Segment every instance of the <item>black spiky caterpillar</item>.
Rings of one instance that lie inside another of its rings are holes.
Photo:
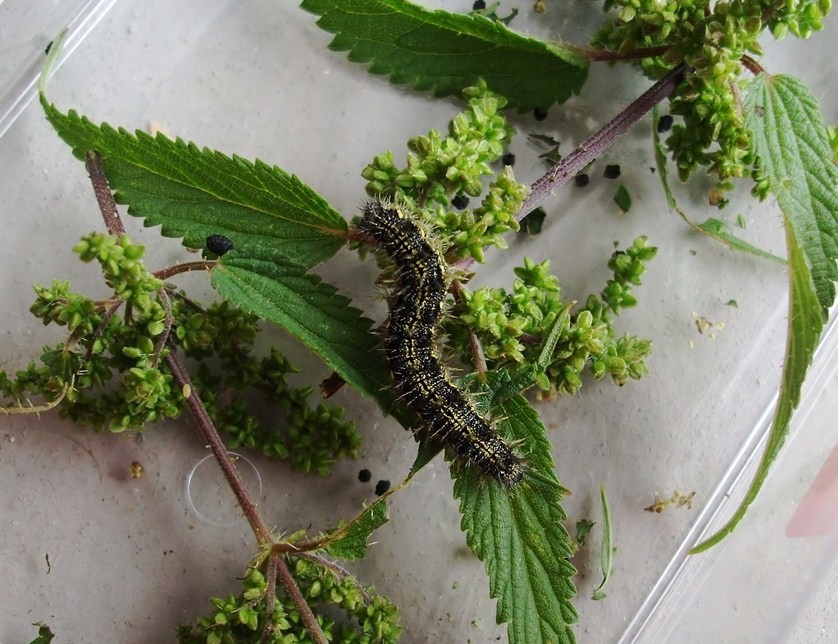
[[[390,315],[387,325],[384,347],[397,389],[407,404],[418,416],[431,435],[450,445],[458,456],[507,487],[513,486],[521,481],[525,472],[523,461],[476,410],[463,393],[451,383],[434,350],[437,323],[442,313],[446,287],[444,258],[428,241],[426,233],[408,217],[399,206],[378,201],[369,201],[364,206],[357,230],[395,263],[395,287],[389,301]]]

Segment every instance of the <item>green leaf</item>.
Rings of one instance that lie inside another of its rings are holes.
[[[669,184],[666,151],[658,133],[657,122],[659,118],[658,106],[653,107],[653,144],[658,176],[662,185],[669,209],[675,212],[696,232],[707,236],[726,245],[730,249],[746,253],[782,264],[786,263],[784,259],[750,244],[725,230],[725,224],[720,220],[713,218],[709,218],[700,224],[695,223],[678,205]]]
[[[614,550],[612,536],[612,529],[610,515],[610,509],[604,487],[600,487],[600,491],[603,519],[603,539],[601,549],[601,569],[603,577],[601,583],[593,592],[592,599],[597,601],[605,598],[604,589],[609,579],[612,567]]]
[[[538,416],[522,395],[507,398],[495,408],[496,416],[504,418],[497,426],[507,438],[521,441],[528,468],[524,479],[514,490],[507,489],[484,477],[474,468],[452,463],[452,473],[455,478],[454,495],[460,500],[461,522],[469,546],[485,564],[490,578],[490,595],[498,599],[497,623],[508,623],[508,637],[511,644],[536,642],[573,643],[574,635],[570,625],[576,621],[577,614],[571,600],[576,594],[571,578],[577,573],[568,560],[573,551],[572,541],[563,524],[566,517],[559,503],[567,491],[557,481],[545,429]],[[496,386],[501,380],[489,373],[489,383]]]
[[[48,119],[58,133],[73,149],[75,155],[82,160],[89,151],[98,152],[102,158],[104,171],[119,203],[129,204],[128,213],[145,218],[148,226],[161,225],[164,236],[182,237],[185,246],[203,248],[209,235],[219,234],[231,239],[238,250],[250,256],[265,259],[285,258],[295,264],[310,267],[332,256],[345,242],[346,222],[324,199],[294,176],[260,161],[252,162],[237,156],[232,157],[179,140],[173,141],[160,134],[154,137],[138,130],[135,135],[123,129],[117,130],[107,124],[98,125],[72,111],[65,115],[49,103],[42,92],[41,102]]]
[[[224,256],[212,272],[212,283],[222,296],[240,308],[279,325],[295,336],[319,356],[350,385],[356,388],[365,395],[377,399],[385,411],[392,410],[394,398],[390,384],[390,372],[376,336],[370,332],[371,321],[363,317],[360,311],[349,305],[349,300],[337,293],[335,288],[309,273],[302,267],[281,259],[273,261],[244,257],[235,249]],[[399,419],[408,426],[411,422],[402,415]]]
[[[738,508],[722,528],[690,551],[694,553],[708,549],[733,531],[757,496],[788,434],[792,415],[799,402],[803,383],[821,334],[827,309],[834,299],[835,259],[838,254],[836,235],[838,231],[838,175],[815,99],[800,81],[786,76],[767,77],[761,74],[751,83],[746,97],[747,123],[752,133],[755,151],[783,212],[788,254],[790,288],[787,341],[779,400],[765,450],[753,480]]]
[[[709,218],[701,223],[696,225],[697,229],[705,233],[709,236],[723,243],[733,250],[737,250],[743,252],[779,263],[785,265],[786,261],[781,257],[752,245],[745,241],[726,231],[726,224],[721,220],[714,218]]]
[[[547,370],[553,360],[555,349],[562,334],[567,328],[570,322],[570,305],[566,305],[557,316],[555,321],[552,326],[547,338],[542,345],[542,349],[537,362],[537,366],[543,371]]]
[[[535,236],[541,233],[547,213],[542,207],[537,207],[529,213],[521,220],[520,225],[519,233],[525,233],[531,236]]]
[[[614,201],[623,213],[627,213],[631,209],[632,201],[630,194],[624,185],[620,185],[617,190],[613,198]]]
[[[580,546],[584,546],[587,538],[596,524],[597,522],[585,519],[581,519],[576,522],[576,533],[575,540]]]
[[[429,437],[427,431],[423,428],[421,428],[413,434],[419,442],[417,453],[409,473],[409,477],[413,476],[441,452],[444,448],[444,444],[440,441]]]
[[[349,51],[349,60],[369,64],[371,74],[388,74],[393,84],[412,84],[417,90],[431,90],[438,96],[457,94],[483,77],[491,89],[507,98],[510,105],[524,111],[536,108],[546,110],[555,102],[561,103],[580,90],[586,80],[588,61],[579,50],[555,43],[547,43],[512,32],[500,23],[478,15],[468,15],[428,10],[403,0],[303,0],[301,8],[321,16],[316,23],[325,31],[336,34],[329,46],[334,51]]]
[[[35,626],[39,626],[38,635],[30,644],[50,644],[55,636],[52,632],[48,625],[41,622],[38,622],[32,625]]]
[[[753,148],[759,159],[760,165],[806,259],[824,319],[835,297],[835,281],[838,277],[838,171],[834,162],[831,146],[818,102],[807,87],[798,79],[784,75],[771,76],[761,73],[747,86],[745,102],[746,123],[753,136]]]
[[[385,497],[381,497],[368,507],[361,514],[348,524],[335,530],[329,537],[329,541],[326,550],[333,556],[348,560],[355,560],[365,557],[369,538],[374,531],[388,521],[389,517]]]
[[[801,387],[819,339],[822,328],[819,303],[803,253],[795,238],[791,224],[786,220],[786,233],[789,252],[789,278],[790,286],[787,343],[779,401],[766,447],[755,475],[742,501],[732,517],[716,533],[689,551],[693,554],[707,550],[732,532],[745,515],[747,509],[756,498],[787,436],[793,411],[799,402]]]

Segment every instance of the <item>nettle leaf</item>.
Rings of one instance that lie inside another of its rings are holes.
[[[258,160],[254,162],[197,146],[179,139],[174,141],[160,134],[153,136],[140,131],[133,133],[104,124],[98,126],[74,111],[64,114],[46,100],[42,92],[41,102],[49,120],[58,133],[73,149],[75,155],[82,160],[89,151],[98,152],[102,158],[104,171],[119,203],[129,204],[128,213],[144,218],[147,226],[162,225],[163,236],[182,237],[185,246],[202,249],[210,235],[219,234],[231,239],[237,249],[249,255],[267,259],[285,258],[295,264],[310,267],[330,257],[345,244],[346,221],[321,197],[296,177]]]
[[[755,475],[742,501],[733,515],[716,533],[693,548],[691,554],[702,552],[718,543],[734,530],[758,495],[777,456],[787,436],[793,412],[799,402],[802,384],[819,340],[823,325],[820,314],[820,306],[813,286],[810,272],[802,249],[798,244],[790,224],[786,218],[786,232],[789,255],[789,279],[790,285],[787,342],[782,381],[778,405],[765,449]]]
[[[316,23],[326,32],[337,34],[328,47],[334,51],[349,51],[349,60],[368,64],[371,74],[387,74],[393,84],[410,84],[419,90],[431,90],[438,96],[457,94],[481,77],[491,89],[507,98],[510,105],[524,111],[540,108],[545,110],[579,92],[587,77],[588,59],[576,49],[554,43],[547,43],[515,33],[501,23],[479,15],[469,15],[428,10],[403,0],[303,0],[301,8],[321,16]]]
[[[826,127],[816,98],[800,80],[789,76],[760,74],[747,86],[745,104],[748,127],[752,134],[754,150],[760,159],[761,167],[806,259],[824,319],[835,298],[835,281],[838,277],[838,170],[834,162]]]
[[[383,353],[378,351],[379,341],[369,330],[372,323],[330,284],[322,282],[318,276],[306,272],[305,268],[282,259],[274,261],[242,256],[241,250],[235,249],[224,256],[212,272],[212,284],[223,297],[242,309],[281,326],[299,339],[347,382],[365,395],[377,399],[385,411],[392,410],[394,399],[390,385],[390,372]],[[399,418],[406,427],[410,420]]]
[[[330,555],[347,560],[355,560],[365,557],[369,538],[374,531],[388,521],[389,517],[385,496],[377,500],[362,512],[356,519],[332,532],[328,537],[329,541],[325,549]]]
[[[765,450],[753,480],[737,510],[721,529],[694,548],[692,552],[700,552],[719,542],[736,527],[759,492],[771,467],[787,437],[793,412],[799,402],[803,383],[821,334],[828,308],[834,300],[835,288],[832,280],[838,278],[835,262],[838,251],[838,175],[817,101],[799,80],[785,76],[770,77],[762,74],[749,84],[745,105],[748,111],[747,124],[752,133],[754,146],[765,174],[783,212],[788,252],[789,281],[790,285],[787,342],[779,400]]]
[[[231,249],[213,271],[213,283],[221,295],[240,308],[282,326],[315,352],[350,385],[378,401],[385,413],[392,413],[405,428],[415,420],[393,401],[390,372],[376,336],[370,332],[371,323],[340,294],[306,270],[334,254],[345,242],[346,222],[325,200],[295,177],[258,161],[254,163],[164,137],[116,130],[106,124],[98,126],[72,111],[66,116],[40,96],[50,122],[81,159],[90,149],[102,155],[103,167],[118,200],[129,204],[129,212],[146,218],[148,225],[162,224],[164,235],[183,237],[186,246],[202,248],[210,235],[222,235],[233,242]]]
[[[460,500],[461,522],[469,546],[485,564],[489,575],[491,596],[498,599],[497,623],[508,623],[509,643],[548,642],[574,642],[571,626],[578,617],[571,600],[577,594],[571,579],[577,572],[568,560],[573,551],[571,538],[563,524],[566,517],[559,503],[567,491],[557,481],[545,429],[538,416],[522,395],[507,397],[494,408],[496,417],[502,417],[499,427],[507,438],[521,441],[528,466],[524,480],[512,491],[484,478],[475,468],[452,463],[452,473],[455,477],[454,494]],[[489,374],[490,383],[498,384],[500,380]]]

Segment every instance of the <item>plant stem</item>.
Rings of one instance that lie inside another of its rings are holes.
[[[326,379],[321,382],[320,387],[320,391],[321,395],[324,400],[328,399],[335,395],[346,383],[344,379],[336,372],[332,372]]]
[[[749,70],[752,74],[757,75],[765,71],[763,67],[754,59],[750,56],[746,55],[742,55],[741,61],[744,67]]]
[[[204,270],[207,271],[211,270],[218,263],[214,260],[199,260],[201,261],[186,262],[162,269],[152,274],[159,279],[165,280],[175,275],[192,271]]]
[[[202,435],[216,459],[242,510],[260,544],[268,543],[271,539],[269,529],[262,519],[255,504],[252,499],[240,474],[228,454],[227,450],[214,425],[203,403],[194,388],[182,362],[177,355],[171,352],[165,359],[177,385],[186,392],[185,397],[189,409],[197,423]]]
[[[259,543],[263,544],[271,541],[270,531],[261,516],[227,450],[202,402],[192,386],[191,381],[183,363],[173,351],[165,359],[175,381],[184,393],[188,405],[204,438],[214,455]],[[104,221],[109,233],[113,235],[125,234],[125,229],[120,217],[107,180],[102,169],[101,158],[96,152],[88,152],[85,157],[86,165]],[[168,296],[161,288],[162,298],[168,304]],[[167,310],[170,314],[170,305]]]
[[[173,353],[164,358],[176,382],[189,394],[186,398],[188,406],[235,496],[259,543],[264,544],[273,542],[270,531],[264,522],[243,481],[202,402],[192,386],[182,361]],[[312,611],[299,589],[284,560],[279,557],[272,557],[278,575],[282,582],[286,592],[295,605],[300,614],[302,620],[315,642],[323,643],[327,641],[320,628]],[[271,564],[269,560],[269,574]]]
[[[582,49],[581,51],[588,60],[592,62],[601,62],[620,61],[654,57],[663,55],[672,47],[669,45],[663,45],[659,46],[639,49],[626,53],[621,53],[614,51],[590,49]]]
[[[163,350],[168,343],[169,335],[171,331],[174,321],[171,303],[169,296],[165,288],[161,288],[158,292],[162,303],[166,312],[165,323],[164,329],[155,343],[152,365],[156,367]]]
[[[92,357],[95,340],[103,334],[110,320],[124,302],[118,299],[111,299],[100,303],[97,307],[100,306],[104,308],[107,305],[102,315],[102,319],[100,323],[91,335],[85,358],[88,362]],[[74,338],[73,343],[76,341]]]
[[[313,613],[302,595],[284,561],[280,557],[275,557],[277,564],[277,572],[288,594],[300,612],[300,615],[314,641],[319,644],[326,644],[327,641]]]
[[[186,399],[191,412],[219,465],[260,544],[270,543],[272,540],[270,532],[251,497],[241,476],[230,458],[220,437],[200,398],[191,386],[189,378],[182,361],[173,353],[164,358],[176,381],[185,391],[190,390]],[[280,557],[272,557],[269,561],[269,576],[273,565],[289,597],[296,606],[305,625],[315,642],[327,642],[313,613],[301,593],[285,562]]]
[[[515,217],[519,221],[542,201],[579,172],[633,126],[655,105],[673,92],[689,69],[686,65],[681,64],[670,72],[628,106],[628,107],[564,158],[531,186],[531,193],[522,205]]]
[[[483,350],[480,341],[472,327],[467,327],[472,360],[476,372],[481,381],[485,382],[487,372],[488,368]],[[457,304],[463,304],[462,285],[459,280],[453,280],[451,284],[451,291]]]
[[[193,387],[184,364],[174,351],[174,347],[169,346],[171,353],[164,358],[174,378],[184,395],[188,406],[236,498],[259,543],[265,544],[273,542],[271,534],[226,448],[205,407]],[[108,232],[113,235],[120,235],[126,232],[101,164],[101,159],[97,153],[87,152],[85,159],[98,203]],[[268,563],[268,575],[275,580],[278,573],[288,596],[293,602],[313,640],[319,644],[327,642],[314,614],[299,589],[284,560],[279,557],[272,557]],[[189,265],[205,269],[212,265],[207,262],[194,262]],[[161,288],[161,297],[168,301],[168,295]]]
[[[31,402],[28,407],[23,407],[22,402],[18,399],[18,407],[8,407],[0,406],[0,414],[10,415],[19,414],[39,414],[51,410],[63,401],[67,393],[73,386],[73,381],[66,382],[55,399],[40,405],[31,405]]]
[[[266,603],[266,621],[264,629],[260,639],[260,643],[266,643],[270,641],[274,626],[273,623],[274,605],[276,597],[276,588],[278,561],[279,557],[268,557],[266,568],[266,593],[265,597]]]
[[[85,165],[91,180],[96,198],[108,232],[112,235],[122,235],[126,233],[123,223],[120,218],[106,177],[103,171],[101,157],[97,152],[90,151],[85,154]]]

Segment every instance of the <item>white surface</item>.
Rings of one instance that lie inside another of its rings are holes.
[[[614,642],[637,611],[741,444],[763,414],[779,383],[785,324],[785,274],[780,266],[737,254],[691,234],[676,216],[668,213],[652,165],[648,119],[600,160],[585,191],[568,186],[548,206],[551,216],[538,240],[513,240],[510,254],[491,253],[479,281],[511,284],[511,269],[524,255],[551,259],[568,297],[580,299],[603,284],[614,239],[625,245],[642,233],[661,248],[638,292],[640,306],[619,319],[618,329],[653,338],[652,376],[621,388],[587,381],[581,395],[538,406],[553,438],[559,477],[574,492],[565,505],[571,520],[599,517],[598,486],[608,489],[618,551],[606,601],[588,600],[598,581],[598,543],[577,555],[581,642]],[[445,126],[460,104],[393,87],[325,47],[332,37],[315,27],[315,18],[288,2],[137,2],[122,0],[52,80],[49,97],[64,109],[74,108],[95,120],[140,130],[161,121],[171,133],[204,145],[277,164],[302,178],[349,218],[364,198],[360,170],[374,154],[391,147],[401,159],[408,136]],[[7,581],[0,590],[0,642],[30,641],[33,621],[46,620],[65,641],[171,641],[175,627],[207,611],[207,597],[231,592],[254,550],[246,522],[231,527],[207,526],[190,513],[184,498],[186,476],[205,453],[200,437],[187,422],[151,429],[142,440],[80,431],[52,415],[0,419],[0,517],[0,566]],[[83,169],[32,104],[2,139],[3,251],[2,367],[18,369],[61,334],[36,324],[28,313],[32,284],[70,278],[75,290],[104,293],[93,268],[79,264],[70,251],[79,236],[102,225]],[[377,546],[352,570],[402,606],[405,641],[490,641],[506,632],[496,625],[483,567],[467,550],[446,469],[436,461],[393,500],[391,522],[376,533]],[[363,466],[377,479],[401,480],[413,459],[414,445],[405,432],[351,392],[341,392],[336,403],[347,405],[366,438],[358,461],[340,464],[329,479],[291,475],[283,465],[252,457],[264,481],[263,511],[269,522],[288,533],[309,524],[314,532],[355,514],[373,490],[355,477]],[[529,116],[515,117],[519,131],[554,131],[565,153],[649,85],[636,72],[596,65],[585,91],[538,126]],[[837,30],[834,15],[827,31],[805,44],[789,39],[771,50],[766,67],[800,74],[820,95],[828,120],[836,121],[835,62],[830,46]],[[343,253],[317,271],[336,283],[362,307],[382,319],[385,305],[375,298],[375,267]],[[774,250],[783,249],[778,211],[741,195],[721,214],[731,220],[745,214],[748,240]],[[127,218],[134,239],[151,247],[149,264],[156,268],[187,258],[181,246]],[[537,18],[533,31],[568,38],[567,23],[590,5],[575,1]],[[610,199],[619,183],[600,178],[605,162],[620,163],[635,206],[621,217]],[[328,373],[284,334],[269,332],[314,384]],[[649,514],[642,509],[676,489],[696,492],[695,509]],[[530,182],[542,171],[522,136],[514,144],[517,177]],[[783,583],[767,566],[734,583],[751,595],[767,585]],[[693,196],[681,194],[681,205],[699,220],[720,214],[707,208],[700,187]],[[830,641],[828,620],[819,636],[816,621],[834,619],[815,610],[803,641]],[[724,633],[729,642],[748,640],[754,620],[740,620]],[[726,325],[713,338],[695,331],[696,314]],[[762,544],[755,520],[745,520],[736,537]],[[127,472],[132,461],[141,461],[146,475],[133,481]],[[516,23],[518,30],[531,25],[527,0]],[[832,411],[818,408],[813,416],[830,425]],[[207,294],[210,290],[197,278],[185,284]],[[737,607],[723,604],[712,609],[730,617]],[[697,619],[718,618],[695,603]],[[434,3],[464,10],[472,3]],[[786,502],[768,494],[763,503]]]

